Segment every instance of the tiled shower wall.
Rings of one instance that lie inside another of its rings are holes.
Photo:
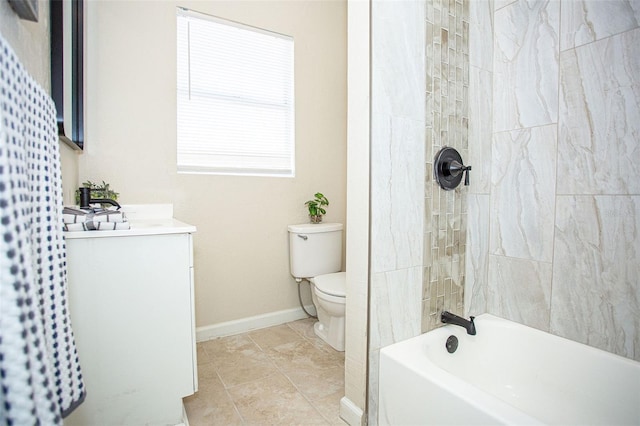
[[[472,165],[481,173],[469,196],[466,299],[469,314],[488,312],[640,361],[640,70],[640,1],[475,1],[471,2],[470,50],[470,154]]]
[[[445,146],[457,148],[465,164],[470,164],[468,148],[469,110],[469,0],[426,0],[426,116],[425,227],[422,308],[422,332],[428,331],[440,324],[439,314],[444,310],[463,315],[463,295],[465,268],[465,258],[468,187],[461,185],[453,191],[445,191],[434,181],[433,160],[438,151]],[[476,174],[473,168],[470,174],[471,185],[475,184]]]
[[[425,50],[424,46],[425,0],[390,1],[376,0],[371,3],[371,119],[370,210],[371,214],[370,247],[368,404],[368,425],[377,425],[378,377],[379,352],[382,347],[418,335],[420,331],[423,249],[425,162],[424,158],[425,124]]]
[[[408,0],[398,1],[376,0],[371,3],[371,186],[370,202],[371,218],[369,312],[368,425],[377,424],[379,350],[386,346],[420,334],[437,325],[437,313],[444,308],[462,314],[465,241],[465,204],[463,196],[469,188],[445,192],[434,184],[432,166],[433,156],[444,145],[458,148],[466,163],[468,116],[468,18],[467,0]]]

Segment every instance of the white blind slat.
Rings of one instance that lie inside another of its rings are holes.
[[[178,48],[177,57],[177,112],[177,159],[179,172],[293,176],[295,149],[294,139],[293,38],[185,10],[178,8],[177,17]]]

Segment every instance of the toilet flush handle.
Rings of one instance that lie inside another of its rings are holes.
[[[306,241],[308,238],[308,236],[304,235],[298,234],[298,237]]]

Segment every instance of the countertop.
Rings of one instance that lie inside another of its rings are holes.
[[[80,231],[64,232],[65,239],[88,238],[115,237],[120,237],[185,233],[192,233],[196,232],[196,227],[173,218],[173,205],[169,204],[152,204],[148,205],[123,205],[121,209],[125,214],[130,224],[130,230],[100,231]]]

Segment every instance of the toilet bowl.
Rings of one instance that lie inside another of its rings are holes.
[[[309,279],[312,285],[312,299],[317,311],[318,321],[314,325],[314,331],[316,335],[335,349],[339,351],[345,351],[345,323],[346,301],[346,272],[339,272],[337,273],[320,275]]]

